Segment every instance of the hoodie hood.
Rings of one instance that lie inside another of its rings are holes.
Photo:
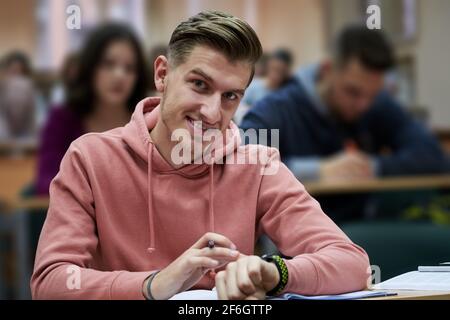
[[[154,208],[153,201],[152,174],[156,173],[175,174],[180,175],[188,179],[195,179],[203,176],[209,173],[209,198],[208,196],[209,224],[210,232],[214,232],[214,167],[220,163],[225,163],[224,158],[235,151],[241,145],[241,140],[238,127],[231,121],[228,128],[224,143],[218,144],[212,144],[208,152],[205,156],[211,158],[210,164],[206,163],[198,164],[186,164],[179,168],[175,168],[168,162],[164,159],[157,149],[153,140],[151,139],[150,132],[155,126],[160,116],[160,105],[161,99],[157,97],[149,97],[138,103],[129,123],[125,126],[123,138],[126,144],[143,160],[148,164],[147,180],[148,210],[148,219],[150,235],[148,252],[152,253],[156,250],[155,245],[155,238],[154,217],[156,208]]]

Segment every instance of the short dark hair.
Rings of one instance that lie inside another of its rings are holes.
[[[176,28],[172,34],[169,44],[168,52],[170,62],[176,66],[185,61],[196,45],[206,45],[221,52],[231,61],[244,61],[249,62],[252,66],[252,77],[254,70],[254,64],[258,61],[262,54],[262,46],[255,32],[248,23],[240,19],[229,14],[217,11],[203,11],[185,21],[181,22]]]
[[[16,51],[11,52],[5,56],[1,62],[1,68],[3,69],[8,67],[12,64],[14,63],[18,63],[22,65],[25,77],[26,76],[30,76],[32,72],[32,68],[31,65],[30,60],[27,54],[21,51],[18,50]]]
[[[271,58],[279,60],[289,66],[291,66],[293,62],[293,58],[292,54],[288,49],[280,48],[278,49],[277,49],[271,54]]]
[[[134,87],[127,102],[127,111],[131,114],[134,110],[137,103],[146,97],[148,86],[148,79],[146,62],[141,44],[138,37],[131,28],[124,24],[115,22],[111,22],[99,26],[90,33],[78,57],[79,63],[79,67],[76,78],[73,85],[69,88],[68,101],[68,105],[77,114],[82,117],[89,115],[94,109],[94,104],[95,94],[93,84],[94,76],[97,69],[100,65],[104,54],[108,47],[113,43],[117,41],[126,41],[130,44],[134,51],[136,59],[136,71],[137,75]]]
[[[392,68],[395,64],[395,58],[394,49],[384,33],[380,30],[374,29],[369,29],[365,26],[361,25],[352,25],[345,28],[339,35],[335,44],[334,53],[336,61],[339,65],[344,65],[351,59],[356,58],[364,66],[369,69],[379,71],[386,71]]]

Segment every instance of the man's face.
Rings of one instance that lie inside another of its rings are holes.
[[[276,88],[280,87],[283,83],[289,77],[290,73],[290,69],[289,65],[279,59],[275,58],[271,58],[273,59],[269,59],[267,66],[267,77],[271,84]]]
[[[170,134],[177,129],[186,129],[190,134],[192,139],[194,132],[194,125],[201,121],[203,132],[209,129],[218,129],[224,134],[244,94],[250,79],[252,68],[248,62],[230,62],[222,53],[205,46],[196,46],[183,63],[174,67],[163,57],[159,57],[155,63],[155,83],[157,88],[163,95],[161,103],[161,120]],[[203,143],[203,148],[209,143]]]
[[[7,66],[6,70],[6,74],[8,77],[25,76],[26,72],[25,67],[21,62],[17,61],[13,61]]]
[[[335,67],[330,71],[329,80],[329,84],[328,101],[333,113],[337,115],[342,121],[351,123],[358,120],[368,109],[376,96],[382,88],[384,83],[384,73],[380,71],[375,71],[365,68],[357,59],[352,59],[345,65],[341,67]]]

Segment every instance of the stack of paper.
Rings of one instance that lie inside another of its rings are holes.
[[[218,300],[217,293],[214,288],[213,290],[191,290],[183,292],[180,293],[175,295],[171,298],[169,300]]]
[[[367,298],[380,297],[389,296],[394,294],[381,291],[372,291],[367,290],[363,291],[360,291],[342,294],[332,295],[305,296],[291,293],[287,293],[280,296],[281,297],[273,298],[276,300],[350,300]]]
[[[450,291],[450,272],[425,272],[413,271],[398,276],[388,280],[380,283],[374,286],[374,289],[391,290],[410,290],[433,291]]]
[[[305,296],[291,293],[287,293],[280,296],[272,298],[271,300],[347,300],[367,298],[374,297],[386,296],[391,294],[380,291],[367,291],[361,291],[355,292],[336,295]],[[169,300],[217,300],[217,293],[214,288],[213,290],[192,290],[180,293],[174,296]]]

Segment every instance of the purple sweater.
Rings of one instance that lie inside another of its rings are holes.
[[[38,168],[36,186],[37,195],[46,196],[49,194],[49,186],[51,181],[55,177],[59,170],[60,163],[71,143],[86,132],[83,126],[81,118],[72,111],[67,106],[53,108],[45,125],[42,131],[38,159]]]

